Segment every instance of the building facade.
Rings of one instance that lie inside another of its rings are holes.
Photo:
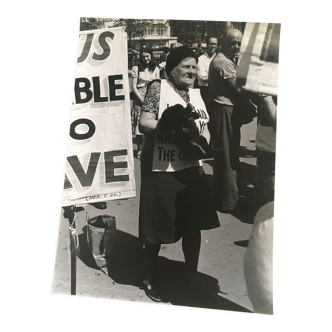
[[[165,47],[170,47],[171,44],[177,42],[177,37],[171,37],[171,31],[168,20],[152,20],[152,24],[147,24],[144,30],[144,35],[138,37],[136,36],[131,38],[131,49],[139,51],[144,45],[148,48],[155,49],[159,49]],[[105,28],[113,27],[114,23],[119,19],[108,19],[103,22]]]

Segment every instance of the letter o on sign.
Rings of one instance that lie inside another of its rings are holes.
[[[75,120],[71,125],[70,128],[70,135],[73,139],[80,140],[84,140],[90,138],[94,135],[96,129],[95,125],[91,120],[82,118],[82,119]],[[88,127],[88,131],[85,133],[77,133],[76,131],[76,127],[83,124],[87,126]]]

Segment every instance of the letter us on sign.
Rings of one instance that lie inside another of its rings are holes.
[[[136,195],[131,129],[127,53],[127,42],[123,27],[116,28],[86,31],[79,34],[78,52],[68,145],[62,205],[67,206],[115,199],[132,197]]]

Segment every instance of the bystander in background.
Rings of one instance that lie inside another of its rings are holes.
[[[209,67],[211,62],[215,56],[216,54],[216,50],[218,45],[218,41],[217,37],[212,36],[207,39],[207,49],[205,53],[201,55],[198,59],[198,65],[197,74],[198,86],[200,90],[202,98],[206,106],[208,105],[209,96],[208,83],[208,77]]]
[[[238,154],[241,136],[240,132],[241,122],[233,111],[234,106],[238,101],[240,97],[240,93],[235,86],[236,74],[236,67],[235,60],[239,53],[242,39],[242,32],[236,29],[229,29],[223,37],[221,51],[215,56],[210,65],[208,78],[209,100],[208,107],[211,119],[209,128],[215,148],[219,148],[221,152],[215,155],[214,168],[213,176],[216,207],[220,211],[226,212],[234,210],[239,198],[238,185],[240,181],[240,163]]]
[[[132,131],[135,136],[136,134],[137,153],[136,157],[140,159],[141,151],[141,147],[143,138],[143,134],[139,130],[138,125],[141,112],[141,108],[144,98],[146,91],[147,83],[160,77],[160,73],[159,69],[156,65],[153,53],[150,49],[143,48],[140,52],[139,65],[132,68],[132,90],[134,94],[133,106],[132,113]]]

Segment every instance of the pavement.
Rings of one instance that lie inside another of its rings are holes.
[[[154,303],[154,305],[173,305],[244,312],[252,312],[253,308],[247,294],[243,270],[243,261],[250,234],[255,213],[255,203],[253,195],[253,183],[256,163],[255,146],[256,120],[251,123],[243,126],[241,130],[242,137],[240,151],[240,156],[243,184],[241,201],[238,210],[231,214],[217,212],[221,227],[207,231],[202,231],[202,244],[198,269],[200,281],[204,284],[209,295],[206,299],[193,299],[182,291],[181,284],[184,273],[184,259],[181,247],[181,240],[174,244],[162,245],[158,261],[158,266],[161,283],[165,291],[165,303],[156,304],[145,295],[144,291],[140,288],[143,275],[143,248],[138,239],[138,224],[140,181],[140,162],[136,157],[134,162],[137,194],[134,198],[112,201],[107,201],[107,209],[99,210],[90,205],[84,206],[84,210],[76,213],[76,230],[79,236],[80,250],[77,260],[76,289],[76,296]],[[98,268],[87,245],[86,234],[86,220],[87,212],[90,217],[106,214],[115,216],[117,229],[116,256],[114,265],[107,275]],[[52,288],[52,293],[71,295],[70,257],[68,246],[68,220],[61,216],[59,231],[57,251]],[[212,191],[213,159],[206,159],[203,164]]]

